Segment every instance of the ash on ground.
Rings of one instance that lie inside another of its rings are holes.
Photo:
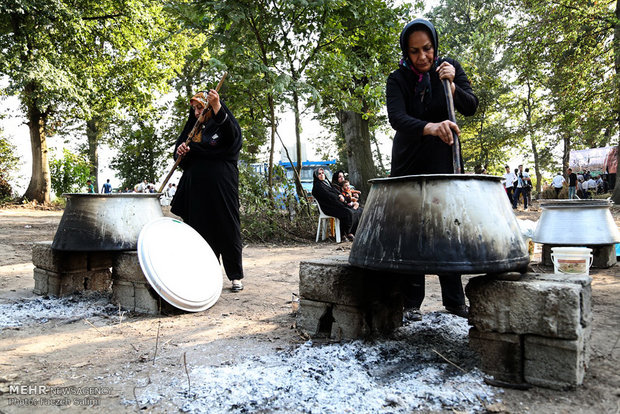
[[[18,328],[23,326],[46,323],[51,320],[64,321],[72,321],[96,316],[119,317],[119,309],[110,303],[110,296],[103,293],[93,292],[91,293],[77,294],[61,297],[47,296],[24,299],[7,303],[0,303],[0,332],[6,328]]]
[[[392,338],[370,342],[356,341],[345,343],[319,344],[309,341],[297,348],[262,357],[249,357],[240,363],[232,365],[198,367],[190,371],[191,388],[186,378],[177,377],[149,387],[137,398],[141,406],[155,404],[164,396],[175,401],[185,413],[220,413],[275,412],[298,413],[405,413],[421,411],[426,412],[485,412],[485,406],[497,402],[496,391],[485,384],[482,373],[475,368],[477,357],[468,347],[466,320],[443,313],[436,312],[424,315],[424,321],[406,326],[396,331]],[[174,396],[169,394],[171,389],[183,389]]]

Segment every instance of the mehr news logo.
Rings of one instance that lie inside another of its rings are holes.
[[[40,385],[9,385],[9,397],[8,401],[9,405],[20,406],[96,406],[100,405],[100,400],[99,396],[112,394],[112,389],[108,387],[87,387],[69,386],[65,387]]]

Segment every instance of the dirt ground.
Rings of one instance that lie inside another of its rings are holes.
[[[350,243],[314,242],[302,245],[281,246],[269,245],[252,245],[244,247],[245,290],[239,293],[230,293],[228,281],[217,304],[205,312],[158,317],[139,315],[101,315],[75,320],[56,320],[0,330],[0,413],[58,411],[59,407],[20,407],[10,404],[9,386],[14,385],[40,386],[98,387],[104,395],[97,395],[97,405],[71,406],[72,411],[95,409],[104,412],[134,412],[142,408],[149,412],[179,412],[173,402],[162,401],[147,408],[137,406],[133,403],[142,386],[170,373],[182,372],[189,366],[232,363],[248,355],[265,355],[307,341],[293,328],[292,295],[298,291],[299,260],[349,253]],[[620,264],[608,269],[591,269],[594,313],[591,361],[583,386],[571,391],[558,391],[536,388],[525,391],[504,389],[500,404],[488,408],[489,412],[530,413],[620,413],[620,311]],[[31,252],[32,242],[52,240],[63,212],[28,208],[0,208],[0,303],[11,303],[35,296]],[[427,277],[427,296],[422,311],[427,312],[441,309],[439,285],[436,277]],[[517,213],[518,217],[536,220],[540,213],[535,206],[531,211]],[[533,268],[538,271],[554,271],[537,265],[535,257]],[[614,208],[614,217],[619,224],[620,210]]]

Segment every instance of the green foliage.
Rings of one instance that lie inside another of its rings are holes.
[[[476,114],[471,117],[462,117],[457,113],[457,119],[461,132],[461,147],[466,170],[471,171],[480,166],[485,167],[491,172],[502,172],[503,165],[510,156],[509,150],[519,143],[519,136],[506,121],[509,117],[506,105],[510,98],[512,87],[507,80],[512,69],[503,54],[505,39],[509,32],[506,22],[508,12],[505,1],[474,0],[469,2],[446,0],[433,10],[429,18],[436,26],[439,36],[439,55],[457,59],[463,67],[479,100],[479,104]]]
[[[240,169],[240,182],[239,186],[241,223],[243,238],[245,242],[266,242],[307,241],[312,239],[315,233],[318,214],[315,209],[311,209],[312,214],[308,214],[308,206],[306,202],[301,203],[297,201],[294,184],[286,179],[286,174],[281,168],[276,171],[278,179],[275,202],[268,199],[268,189],[265,177],[256,173],[247,164],[241,164]]]
[[[89,177],[90,171],[90,164],[84,156],[75,154],[67,149],[63,149],[63,153],[61,158],[52,157],[50,164],[50,169],[52,190],[58,197],[64,193],[73,193],[82,192],[86,185],[86,181],[92,177]]]
[[[132,188],[145,179],[151,183],[157,182],[164,172],[167,157],[171,154],[171,149],[165,139],[160,136],[152,123],[144,120],[130,120],[122,125],[115,138],[117,145],[118,153],[112,160],[110,166],[117,172],[117,176],[121,181],[121,188]]]
[[[9,142],[3,135],[2,129],[0,129],[0,176],[4,177],[4,179],[8,180],[11,178],[12,174],[18,167],[19,159],[15,154],[13,150],[13,146]]]

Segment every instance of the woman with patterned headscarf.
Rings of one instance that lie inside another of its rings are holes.
[[[239,291],[243,289],[242,248],[240,227],[238,190],[239,176],[237,164],[242,143],[241,129],[236,119],[220,98],[218,92],[212,89],[207,92],[200,92],[191,98],[189,118],[175,145],[174,158],[183,157],[180,166],[184,170],[171,205],[171,212],[179,216],[204,237],[219,260],[220,256],[227,276],[232,282],[232,291]],[[199,131],[188,145],[184,142],[207,104],[211,106],[212,116],[203,123]]]
[[[442,79],[448,79],[455,108],[463,115],[470,116],[474,114],[478,105],[478,100],[464,71],[457,60],[438,57],[438,35],[432,23],[424,19],[415,19],[404,27],[400,36],[400,44],[402,55],[398,69],[389,75],[386,88],[386,102],[389,122],[396,131],[393,142],[391,176],[398,176],[424,174],[446,174],[453,173],[453,159],[452,155],[453,131],[460,135],[458,125],[449,120],[448,109]],[[464,317],[468,315],[460,275],[439,275],[444,306],[451,313]],[[405,310],[405,318],[411,321],[423,319],[419,309],[425,296],[425,275],[409,275],[403,290]]]

